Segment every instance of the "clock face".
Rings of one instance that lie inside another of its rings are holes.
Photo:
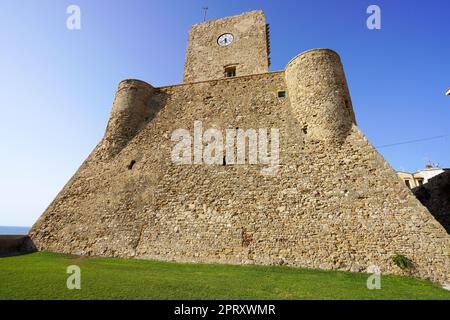
[[[230,33],[226,33],[224,34],[223,34],[218,38],[217,43],[221,46],[225,46],[230,45],[233,41],[234,40],[234,36]]]

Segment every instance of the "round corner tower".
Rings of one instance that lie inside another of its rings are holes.
[[[155,88],[146,82],[139,80],[122,80],[119,84],[114,100],[110,116],[104,137],[104,144],[107,158],[113,157],[122,150],[131,139],[142,127],[146,123],[151,120],[156,112],[155,108],[152,107],[151,100],[155,92]]]
[[[292,112],[300,123],[302,129],[310,139],[331,142],[340,142],[344,140],[348,133],[352,125],[356,123],[349,92],[342,64],[339,55],[334,51],[327,49],[315,49],[301,53],[291,60],[286,66],[285,75],[287,88],[291,104]]]

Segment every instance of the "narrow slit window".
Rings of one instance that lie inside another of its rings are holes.
[[[345,106],[347,111],[351,116],[352,110],[351,112],[352,108],[350,104],[350,101],[346,99],[345,100]]]
[[[132,170],[136,162],[135,160],[132,160],[127,167],[129,169],[127,170]]]

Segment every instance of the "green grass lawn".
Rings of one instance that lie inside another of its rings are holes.
[[[216,265],[173,263],[113,258],[87,258],[42,252],[14,257],[0,258],[0,299],[450,299],[450,292],[428,282],[407,277],[389,276],[381,276],[381,290],[368,290],[366,286],[367,274],[363,274],[282,267]],[[67,275],[66,268],[70,265],[78,265],[81,269],[81,290],[67,290],[66,285]]]

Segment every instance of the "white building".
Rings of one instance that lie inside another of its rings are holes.
[[[428,180],[446,171],[450,170],[450,169],[446,169],[434,167],[431,165],[427,165],[424,169],[420,170],[415,173],[410,173],[398,171],[397,174],[405,183],[410,189],[420,186],[428,182]]]

